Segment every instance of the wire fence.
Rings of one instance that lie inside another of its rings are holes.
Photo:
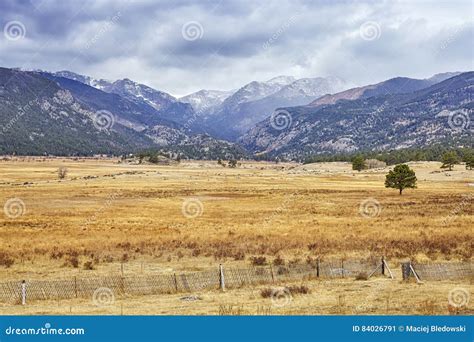
[[[191,293],[206,290],[215,290],[229,288],[238,288],[250,285],[267,284],[321,278],[339,278],[359,276],[368,278],[374,275],[388,275],[393,278],[392,273],[384,257],[366,260],[322,260],[318,259],[314,262],[301,264],[256,266],[241,268],[220,266],[205,271],[186,273],[154,274],[129,276],[75,277],[69,279],[49,280],[10,281],[0,283],[0,302],[6,303],[25,304],[27,300],[53,300],[94,297],[106,294],[113,296],[167,294],[185,292]],[[403,279],[409,279],[414,276],[417,281],[474,278],[473,262],[436,264],[417,264],[409,262],[401,264]]]
[[[430,263],[424,264],[408,262],[402,264],[402,269],[403,279],[407,280],[414,277],[417,281],[432,280],[451,280],[467,278],[467,279],[474,280],[474,268],[472,262],[435,263]]]
[[[195,292],[206,290],[244,287],[242,286],[309,279],[321,277],[350,277],[362,272],[370,276],[384,273],[386,268],[384,259],[359,260],[318,260],[313,263],[282,265],[277,266],[273,265],[240,268],[219,266],[215,268],[203,271],[190,273],[154,274],[130,276],[82,277],[74,277],[70,279],[50,280],[13,281],[0,283],[0,301],[7,303],[24,303],[31,300],[54,300],[90,297],[96,295],[98,290],[107,289],[113,296],[132,295],[166,294],[184,292]]]

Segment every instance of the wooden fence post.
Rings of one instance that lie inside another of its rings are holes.
[[[120,292],[123,296],[125,293],[125,277],[124,279],[123,274],[120,278]]]
[[[22,305],[26,305],[26,281],[24,280],[22,280],[21,287],[21,293]]]
[[[76,299],[78,297],[77,282],[77,278],[78,277],[74,276],[74,285],[75,295]]]
[[[344,272],[344,259],[341,259],[341,274],[343,278],[345,277]]]
[[[421,281],[412,265],[411,259],[409,262],[406,262],[402,263],[402,272],[403,280],[409,280],[411,274],[413,274],[417,282],[417,283],[421,283]]]
[[[416,272],[413,266],[411,260],[409,263],[409,267],[415,278],[417,282],[417,283],[421,283],[421,281]]]
[[[318,256],[317,261],[317,265],[316,263],[317,271],[317,276],[319,279],[320,275],[320,259]]]
[[[401,262],[402,276],[403,280],[408,280],[410,275],[411,270],[410,267],[410,262],[403,262],[402,264]]]
[[[387,270],[391,279],[394,279],[394,277],[388,264],[386,260],[385,259],[383,260],[384,270]]]
[[[219,275],[220,289],[223,291],[225,291],[225,285],[224,272],[223,265],[221,264],[219,264]]]
[[[271,264],[270,263],[270,268],[272,281],[274,284],[274,274],[273,269]]]
[[[177,280],[176,273],[174,273],[173,276],[175,288],[175,291],[178,292],[178,285]]]
[[[385,275],[385,260],[383,255],[381,259],[381,265],[382,263],[381,267],[381,271],[382,275]]]

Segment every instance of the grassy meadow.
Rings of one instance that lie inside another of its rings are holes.
[[[474,173],[457,164],[453,171],[440,171],[440,163],[432,162],[409,163],[418,176],[418,189],[406,189],[401,197],[396,190],[383,187],[387,168],[354,172],[348,163],[297,164],[293,163],[242,162],[237,168],[222,167],[214,161],[186,161],[171,165],[132,164],[120,163],[118,159],[14,158],[0,161],[0,198],[5,207],[0,219],[0,280],[37,279],[56,279],[65,277],[115,274],[122,271],[128,274],[192,271],[213,267],[220,263],[227,265],[250,265],[253,257],[263,257],[266,263],[278,258],[287,263],[315,258],[365,258],[384,255],[398,272],[398,262],[410,259],[422,262],[471,260],[473,248],[473,191]],[[204,294],[204,299],[183,305],[177,295],[119,299],[121,304],[103,313],[238,314],[356,313],[359,308],[361,313],[447,313],[447,292],[458,283],[444,281],[421,285],[402,283],[398,273],[395,280],[373,279],[363,282],[352,279],[308,281],[309,294],[294,297],[295,308],[265,308],[271,303],[261,297],[258,288]],[[92,306],[75,299],[58,308],[58,303],[38,302],[38,308],[0,305],[0,313],[67,313],[98,313]],[[365,307],[364,287],[371,292],[377,308]],[[58,179],[59,167],[67,168],[66,178]],[[410,295],[421,307],[408,304]],[[472,290],[472,280],[460,285]]]

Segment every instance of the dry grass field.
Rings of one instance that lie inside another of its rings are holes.
[[[472,260],[473,244],[473,191],[474,173],[457,164],[453,171],[441,172],[437,162],[409,163],[418,176],[418,189],[406,190],[400,197],[397,190],[384,188],[384,179],[388,168],[353,172],[349,163],[327,163],[303,165],[291,163],[244,162],[236,168],[225,168],[212,161],[182,162],[176,165],[124,164],[115,159],[16,158],[0,161],[0,200],[5,209],[0,218],[0,280],[44,279],[112,274],[123,271],[128,274],[192,271],[213,267],[220,263],[227,265],[250,265],[251,257],[260,256],[271,262],[278,257],[287,262],[323,257],[363,258],[385,255],[394,270],[399,271],[398,262],[410,259],[422,262]],[[26,307],[1,305],[0,313],[9,314],[35,313],[174,314],[285,314],[392,313],[448,314],[447,295],[452,287],[461,286],[472,292],[472,280],[431,282],[420,285],[402,282],[398,271],[395,280],[376,278],[365,281],[350,279],[308,281],[309,294],[294,296],[290,306],[276,307],[259,293],[264,286],[198,294],[201,300],[181,301],[181,295],[118,298],[113,308],[95,308],[83,299],[55,302],[42,301]],[[58,170],[61,166],[68,169],[65,179],[58,180]]]

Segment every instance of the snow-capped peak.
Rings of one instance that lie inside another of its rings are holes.
[[[235,91],[233,90],[228,91],[214,90],[207,90],[203,89],[194,93],[187,95],[183,97],[179,98],[179,101],[191,104],[195,111],[201,111],[205,110],[208,111],[218,106],[229,96]]]
[[[284,86],[296,81],[296,78],[292,76],[290,76],[280,75],[282,76],[278,76],[264,82],[270,85],[279,85]]]

